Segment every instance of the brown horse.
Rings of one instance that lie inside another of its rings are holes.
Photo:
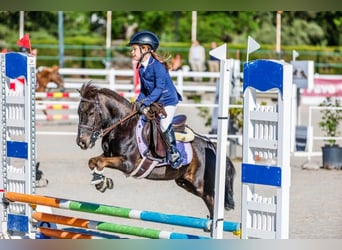
[[[78,131],[76,142],[84,151],[94,146],[98,137],[102,137],[102,144],[103,154],[89,159],[88,164],[91,170],[97,169],[102,170],[106,167],[119,170],[131,177],[140,164],[143,157],[139,150],[137,126],[139,126],[140,116],[134,109],[134,105],[114,91],[106,88],[98,88],[90,83],[85,83],[79,91],[81,96],[78,111],[79,118]],[[194,134],[194,138],[189,144],[192,151],[192,156],[190,161],[178,169],[173,169],[168,163],[164,164],[158,165],[142,177],[151,180],[174,180],[182,188],[201,198],[205,203],[209,211],[210,218],[213,217],[215,185],[215,173],[216,151],[215,145],[207,138],[200,135],[191,130]],[[235,174],[235,169],[230,159],[227,156],[225,190],[225,210],[234,209],[233,190],[233,182]]]
[[[53,82],[57,84],[58,88],[60,88],[63,92],[64,90],[64,82],[60,74],[59,73],[59,67],[55,65],[51,67],[41,67],[38,71],[36,75],[37,86],[36,91],[37,92],[46,92],[47,86],[49,82]]]

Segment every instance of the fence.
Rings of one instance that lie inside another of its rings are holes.
[[[315,113],[314,115],[314,111],[327,110],[342,110],[342,107],[324,107],[314,106],[310,106],[309,105],[308,110],[307,126],[303,126],[307,128],[306,134],[305,131],[302,137],[305,141],[306,139],[306,151],[300,151],[294,152],[294,156],[303,157],[307,157],[308,160],[312,160],[310,159],[315,156],[320,156],[322,155],[322,151],[317,151],[319,144],[314,143],[317,141],[321,141],[320,142],[328,140],[334,140],[341,141],[342,137],[334,137],[322,136],[315,128],[315,123],[317,124],[318,123],[317,119],[318,118],[314,119]]]

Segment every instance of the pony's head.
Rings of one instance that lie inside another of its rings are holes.
[[[92,148],[99,136],[102,136],[105,129],[116,123],[132,112],[132,105],[128,100],[117,93],[107,88],[98,88],[90,82],[84,84],[79,91],[81,97],[78,109],[79,122],[78,127],[78,133],[76,141],[79,146],[83,149]]]
[[[98,89],[93,85],[90,82],[83,85],[79,92],[81,97],[78,109],[79,122],[78,127],[78,132],[76,140],[77,144],[80,148],[85,150],[94,146],[97,139],[101,131],[102,126],[101,123],[102,117],[102,113],[99,101],[98,93]]]

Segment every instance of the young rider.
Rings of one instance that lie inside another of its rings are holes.
[[[175,114],[177,105],[182,99],[181,95],[177,91],[168,71],[170,66],[161,56],[155,53],[159,45],[159,39],[155,34],[149,31],[141,31],[132,36],[128,44],[132,49],[132,59],[138,62],[140,80],[141,82],[140,92],[136,100],[137,108],[141,114],[147,114],[150,105],[154,102],[162,103],[168,116],[160,118],[160,128],[169,146],[168,157],[173,168],[177,169],[182,166],[183,158],[176,146],[176,141],[174,131],[172,125],[172,121]]]

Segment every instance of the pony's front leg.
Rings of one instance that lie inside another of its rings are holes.
[[[95,157],[89,159],[88,164],[89,167],[92,171],[103,172],[104,168],[106,167],[122,170],[123,163],[125,159],[121,156],[113,157],[105,157],[102,153],[102,155]]]
[[[113,180],[111,178],[105,177],[103,174],[105,166],[106,167],[115,168],[120,169],[120,168],[123,164],[124,158],[122,157],[105,157],[102,153],[102,155],[95,157],[89,159],[88,164],[89,167],[92,172],[93,176],[91,183],[95,185],[96,189],[102,192],[104,192],[107,188],[112,189],[114,184]]]

